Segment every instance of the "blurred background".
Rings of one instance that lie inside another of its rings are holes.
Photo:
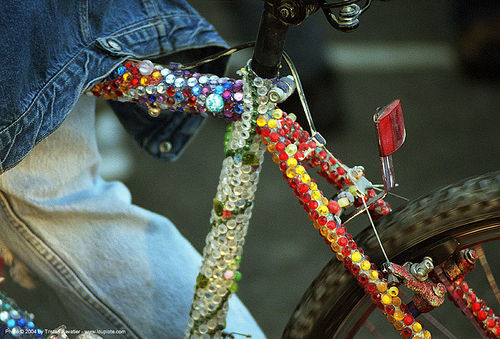
[[[500,28],[494,30],[500,21],[497,1],[469,1],[468,8],[459,1],[447,0],[419,1],[399,0],[390,2],[374,2],[370,10],[362,16],[359,29],[351,34],[334,30],[319,11],[303,25],[289,30],[286,49],[295,62],[300,73],[316,124],[327,140],[327,147],[348,165],[364,165],[368,178],[377,183],[382,182],[372,116],[376,108],[387,104],[397,97],[402,101],[408,140],[394,158],[397,182],[401,185],[395,192],[412,199],[449,183],[498,169],[500,164],[499,129],[500,125],[499,36]],[[330,250],[317,235],[311,223],[282,178],[278,169],[267,155],[266,156],[241,266],[243,276],[238,293],[270,338],[278,338],[302,294],[319,271],[332,257]],[[198,250],[202,250],[209,227],[209,216],[223,158],[224,122],[210,119],[203,127],[178,161],[166,163],[151,158],[138,148],[122,129],[106,104],[101,102],[97,125],[103,157],[103,171],[108,180],[123,180],[130,189],[136,204],[169,217]],[[191,4],[215,26],[230,45],[256,39],[262,4],[261,0],[190,0]],[[231,60],[227,76],[235,76],[234,70],[242,66],[251,55],[249,51],[236,54]],[[354,235],[369,224],[367,219],[362,216],[348,226]],[[392,197],[390,201],[394,207],[403,204],[402,200]],[[474,337],[473,329],[471,335],[457,336],[461,338]],[[492,267],[500,263],[490,258]],[[285,108],[294,111],[293,102]]]

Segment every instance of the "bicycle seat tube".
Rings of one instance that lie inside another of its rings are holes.
[[[268,0],[265,3],[251,65],[254,72],[261,77],[266,78],[272,78],[276,76],[278,72],[284,45],[287,30],[289,26],[301,24],[305,19],[319,8],[320,0]]]

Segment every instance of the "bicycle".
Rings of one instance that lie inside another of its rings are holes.
[[[249,159],[248,161],[255,161],[255,159]],[[154,116],[155,112],[155,111],[152,112]],[[474,181],[477,182],[482,182],[480,181]],[[298,166],[296,165],[297,166],[292,166],[294,167]],[[396,217],[394,218],[397,218],[397,214]],[[222,213],[224,212],[223,210]],[[252,162],[254,163],[256,162]],[[383,218],[382,220],[384,220]],[[387,223],[389,223],[388,221]]]

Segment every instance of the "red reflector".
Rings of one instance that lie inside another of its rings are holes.
[[[405,139],[406,133],[405,131],[403,114],[400,100],[397,99],[385,107],[378,110],[374,117],[376,127],[378,136],[380,156],[385,157],[392,154],[401,147]]]

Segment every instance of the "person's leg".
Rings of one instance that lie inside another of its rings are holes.
[[[0,176],[0,231],[3,235],[1,241],[6,246],[41,279],[54,289],[77,326],[89,329],[125,329],[133,336],[144,338],[182,338],[186,326],[196,278],[201,261],[200,256],[169,220],[132,204],[129,190],[120,182],[104,182],[99,175],[100,156],[97,149],[94,130],[94,98],[82,97],[64,122],[55,132],[42,142],[15,168]],[[234,331],[251,334],[253,338],[265,337],[242,303],[233,296],[228,319],[228,332]]]

